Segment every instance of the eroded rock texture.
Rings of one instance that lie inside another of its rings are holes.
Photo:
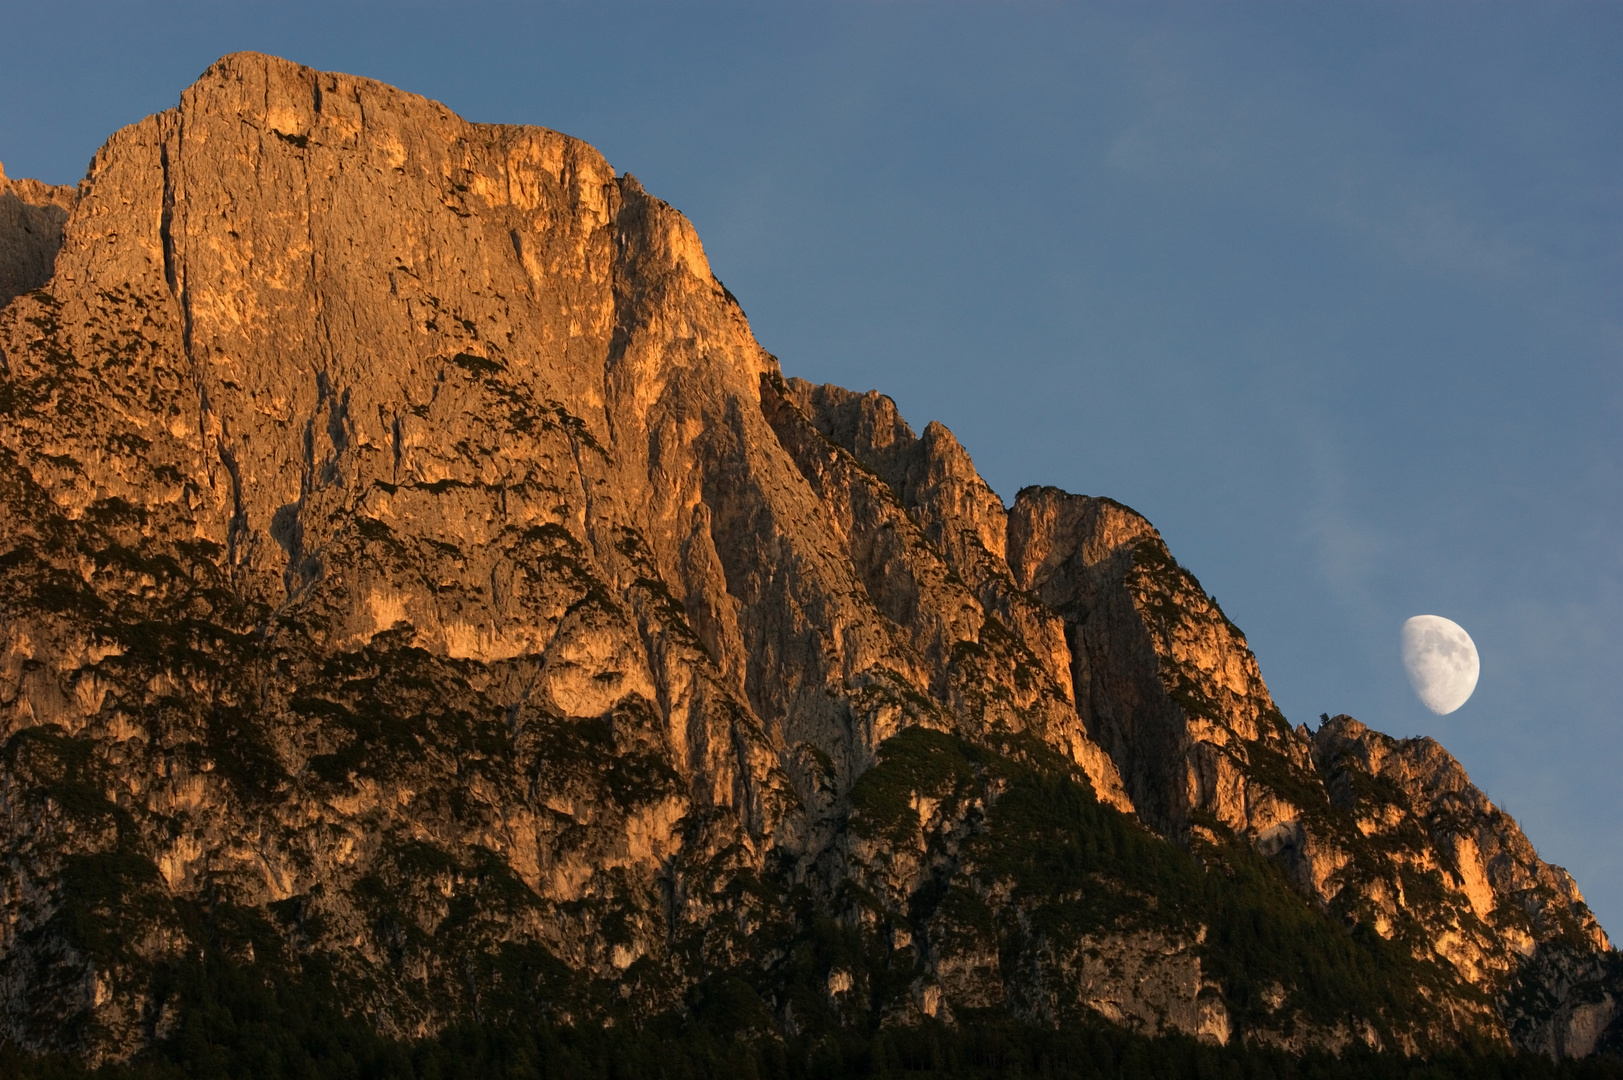
[[[18,296],[43,286],[51,277],[53,262],[61,242],[63,227],[77,196],[73,188],[47,185],[30,179],[9,180],[0,166],[0,308]]]
[[[1140,516],[1110,501],[1028,489],[1008,511],[941,424],[916,437],[887,398],[784,378],[716,277],[689,222],[583,143],[545,129],[469,124],[437,104],[377,83],[245,53],[220,60],[169,110],[115,134],[76,192],[13,181],[0,188],[1,301],[0,452],[0,1022],[17,1045],[119,1059],[174,1033],[205,960],[308,983],[397,1036],[418,1037],[459,1018],[540,1015],[576,1024],[729,1005],[731,1027],[782,1033],[999,1014],[1044,1024],[1098,1014],[1138,1029],[1301,1046],[1367,1043],[1415,1050],[1484,1037],[1575,1055],[1610,1039],[1617,965],[1569,877],[1547,864],[1433,742],[1395,742],[1341,717],[1312,734],[1284,722],[1244,640]]]

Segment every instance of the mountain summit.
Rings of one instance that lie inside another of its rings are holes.
[[[912,431],[887,397],[785,378],[708,264],[692,225],[583,142],[543,128],[470,124],[437,103],[373,82],[245,52],[219,60],[170,109],[114,134],[76,190],[0,179],[0,1038],[24,1051],[117,1062],[185,1038],[230,985],[287,987],[393,1039],[423,1039],[464,1023],[634,1028],[661,1016],[747,1043],[1012,1023],[1046,1031],[1091,1024],[1293,1051],[1363,1047],[1415,1054],[1484,1045],[1579,1057],[1623,1042],[1617,957],[1565,871],[1546,863],[1435,741],[1390,739],[1345,716],[1293,728],[1274,705],[1246,640],[1141,516],[1114,501],[1031,487],[1006,508],[943,425]]]

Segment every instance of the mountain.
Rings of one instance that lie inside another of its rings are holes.
[[[1560,1059],[1623,1046],[1620,961],[1566,872],[1548,864],[1435,741],[1390,739],[1345,716],[1294,728],[1275,707],[1245,638],[1139,514],[1109,499],[1028,487],[1006,508],[942,424],[914,433],[887,397],[785,378],[709,265],[691,224],[584,143],[548,129],[467,123],[439,104],[375,82],[245,52],[219,60],[168,110],[115,133],[76,189],[0,183],[0,823],[0,1035],[14,1051],[101,1065],[219,1038],[232,996],[337,1015],[404,1046],[471,1024],[576,1031],[700,1030],[730,1046],[816,1047],[907,1032],[1116,1030],[1212,1047],[1426,1055],[1523,1050]]]

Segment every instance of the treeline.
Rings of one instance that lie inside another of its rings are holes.
[[[413,1044],[381,1037],[368,1026],[309,999],[266,1002],[251,993],[233,1002],[221,999],[190,1016],[176,1036],[130,1063],[90,1070],[65,1059],[31,1057],[0,1048],[0,1076],[26,1080],[511,1080],[832,1080],[849,1077],[897,1080],[1013,1080],[1559,1080],[1623,1080],[1623,1060],[1605,1057],[1555,1064],[1539,1056],[1456,1052],[1421,1060],[1364,1051],[1298,1056],[1267,1048],[1211,1046],[1183,1037],[1148,1038],[1103,1023],[1059,1031],[1000,1024],[952,1028],[937,1024],[809,1041],[762,1038],[746,1041],[673,1020],[633,1029],[559,1027],[543,1022],[502,1027],[462,1025]],[[269,1014],[238,1012],[248,1004],[273,1006]]]
[[[1146,1037],[1095,1019],[1053,1029],[1023,1026],[1001,1012],[961,1013],[957,1026],[883,1027],[875,1015],[856,1025],[827,1006],[826,974],[836,966],[864,973],[874,986],[913,978],[913,970],[891,971],[875,939],[827,917],[809,916],[768,987],[723,972],[695,987],[683,1015],[638,1016],[629,1004],[602,998],[615,1023],[555,1024],[536,1002],[586,1000],[514,967],[481,982],[480,1023],[469,1022],[416,1042],[388,1038],[345,1008],[363,996],[341,982],[318,953],[295,958],[261,913],[222,903],[177,907],[207,951],[160,973],[152,992],[165,1003],[165,1039],[130,1062],[91,1070],[70,1059],[29,1056],[0,1044],[0,1080],[652,1080],[839,1080],[846,1077],[897,1080],[1504,1080],[1623,1080],[1623,1059],[1607,1057],[1564,1063],[1486,1048],[1415,1059],[1360,1050],[1299,1056],[1256,1046],[1217,1047],[1184,1036]],[[1005,788],[981,837],[965,841],[985,873],[1045,896],[1081,895],[1070,917],[1107,927],[1125,916],[1123,895],[1157,897],[1155,917],[1177,927],[1212,925],[1204,959],[1241,1013],[1258,1010],[1259,988],[1294,975],[1305,1013],[1401,1015],[1415,1007],[1425,969],[1371,933],[1348,931],[1300,901],[1276,867],[1239,844],[1211,869],[1098,801],[1078,783],[1004,759]],[[863,778],[858,803],[880,829],[907,791],[967,788],[989,760],[981,749],[920,729],[887,744],[887,755]],[[802,1035],[779,1038],[766,1000],[789,994]],[[1096,877],[1125,883],[1126,890],[1086,890]],[[237,962],[249,944],[255,962]]]

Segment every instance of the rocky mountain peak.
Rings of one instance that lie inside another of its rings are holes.
[[[1615,957],[1576,890],[1431,740],[1392,740],[1342,716],[1310,734],[1285,722],[1245,639],[1142,516],[1110,500],[1029,487],[1007,509],[941,423],[915,434],[888,397],[786,378],[712,271],[691,223],[581,141],[541,128],[468,123],[437,103],[382,84],[244,52],[219,60],[170,109],[115,133],[76,190],[0,179],[0,989],[9,1044],[105,1062],[168,1047],[223,970],[319,997],[395,1039],[425,1038],[461,1021],[602,1025],[671,1016],[737,1034],[793,1040],[994,1016],[1048,1028],[1103,1019],[1147,1035],[1179,1030],[1209,1043],[1423,1050],[1483,1041],[1572,1055],[1610,1046]]]

